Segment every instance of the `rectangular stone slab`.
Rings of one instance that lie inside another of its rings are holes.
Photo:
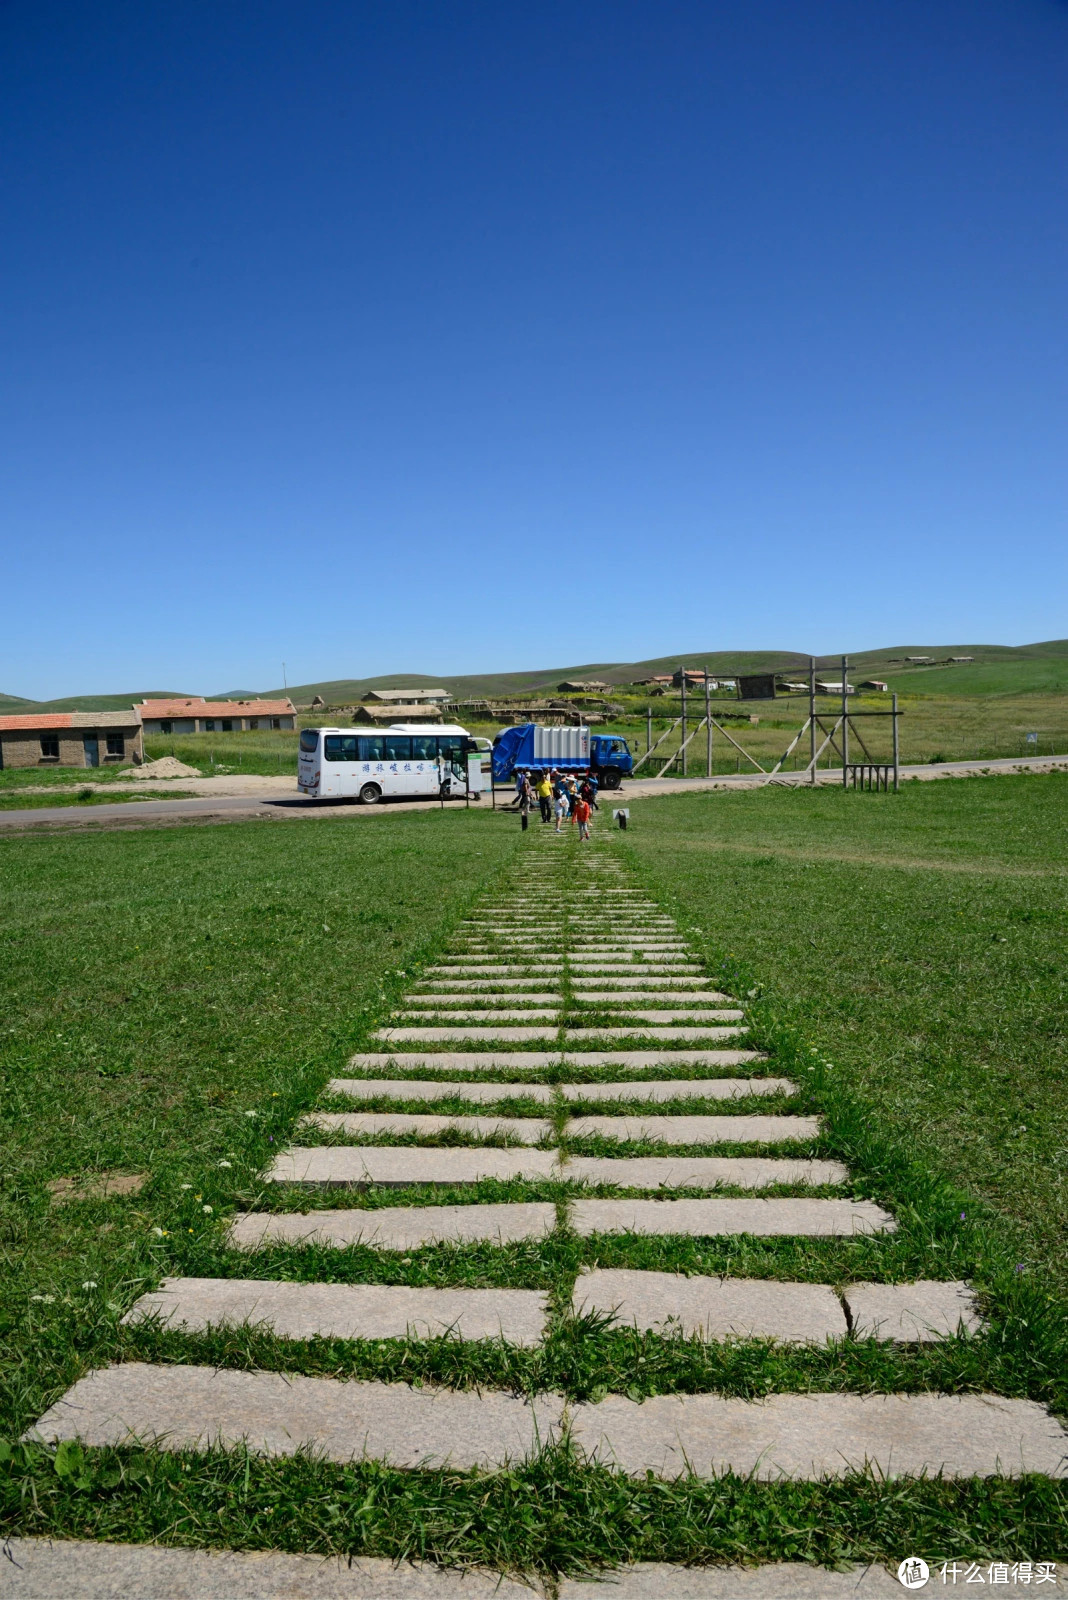
[[[604,992],[636,990],[652,999],[662,999],[661,991],[686,989],[690,994],[708,982],[707,977],[699,973],[678,975],[627,969],[622,975],[619,971],[605,971],[596,975],[571,974],[572,986],[579,998],[587,999],[586,990],[591,989]],[[731,997],[719,992],[708,991],[708,995],[716,1001],[729,1001]]]
[[[480,990],[476,987],[465,992],[435,993],[414,992],[404,996],[404,1005],[411,1007],[452,1007],[470,1005],[474,1000],[481,1006],[494,1006],[498,1004],[532,1006],[559,1006],[561,992],[524,992],[520,995]]]
[[[458,1116],[409,1113],[314,1112],[300,1119],[298,1127],[330,1131],[355,1136],[420,1134],[429,1136],[454,1131],[478,1138],[506,1137],[531,1145],[536,1145],[554,1134],[553,1124],[543,1119],[476,1115]]]
[[[682,974],[701,973],[700,963],[695,960],[683,960],[677,957],[664,957],[648,956],[637,962],[630,954],[617,957],[598,957],[575,954],[570,957],[570,964],[579,972],[613,971],[618,972],[638,971],[645,969],[661,972],[673,972]]]
[[[74,1600],[232,1600],[537,1600],[537,1591],[492,1572],[446,1569],[426,1563],[394,1565],[389,1559],[293,1554],[267,1550],[239,1552],[73,1540],[12,1538],[4,1547],[3,1600]]]
[[[620,1022],[629,1026],[640,1021],[650,1023],[657,1027],[673,1024],[723,1023],[740,1021],[744,1014],[739,1008],[708,1009],[696,1006],[668,1009],[617,1009],[610,1000],[598,1009],[612,1009],[617,1020],[602,1027],[602,1031],[613,1031]],[[579,999],[588,1003],[588,997],[580,995]],[[620,1002],[616,1000],[614,1005],[618,1006]]]
[[[556,1025],[560,1003],[558,999],[552,1008],[546,1007],[535,1009],[492,1006],[482,1010],[450,1010],[441,1007],[441,1014],[448,1017],[448,1025],[485,1025],[491,1023],[525,1024],[531,1023]],[[426,1014],[413,1010],[409,1010],[396,1015],[395,1022],[403,1028],[415,1024],[422,1026],[426,1023]]]
[[[519,953],[508,951],[496,951],[484,956],[467,953],[458,954],[449,963],[426,969],[426,978],[431,980],[444,978],[463,979],[469,982],[484,981],[494,978],[522,977],[527,984],[541,984],[548,987],[559,983],[563,973],[564,958],[560,957],[547,964],[526,959]],[[420,975],[420,987],[424,980]]]
[[[555,1026],[513,1026],[485,1027],[472,1025],[451,1027],[388,1027],[376,1030],[374,1037],[384,1042],[431,1042],[456,1043],[466,1040],[513,1042],[554,1039],[558,1031]]]
[[[127,1326],[158,1316],[162,1322],[191,1333],[214,1327],[262,1326],[282,1339],[423,1339],[449,1336],[467,1340],[501,1339],[518,1346],[536,1346],[543,1339],[549,1311],[546,1294],[520,1290],[416,1288],[393,1286],[206,1278],[166,1278],[158,1291],[143,1295],[121,1321]]]
[[[533,1455],[559,1428],[563,1407],[560,1397],[548,1396],[530,1403],[489,1389],[480,1393],[309,1377],[295,1374],[130,1363],[96,1370],[77,1382],[39,1421],[26,1437],[45,1442],[76,1438],[96,1447],[155,1441],[164,1449],[246,1445],[255,1455],[290,1456],[302,1448],[337,1462],[366,1459],[385,1460],[398,1467],[492,1468]]]
[[[966,1283],[922,1280],[913,1283],[897,1284],[858,1283],[849,1286],[843,1295],[852,1323],[855,1336],[861,1338],[877,1338],[901,1343],[930,1342],[957,1335],[959,1330],[973,1334],[981,1331],[983,1322],[976,1308],[974,1294]]]
[[[801,1562],[763,1564],[745,1568],[720,1564],[702,1567],[684,1567],[655,1563],[638,1563],[610,1571],[611,1600],[901,1600],[903,1590],[895,1577],[883,1567],[852,1565],[846,1570],[832,1570]],[[562,1581],[558,1600],[606,1600],[604,1580],[595,1578]],[[1056,1588],[1047,1592],[1056,1600]],[[383,1600],[393,1600],[388,1591]]]
[[[560,1051],[545,1052],[541,1051],[517,1052],[490,1050],[480,1052],[442,1051],[421,1053],[373,1053],[354,1056],[348,1063],[351,1068],[414,1070],[422,1072],[502,1070],[518,1074],[547,1069],[560,1063]]]
[[[532,973],[526,978],[434,978],[427,982],[427,989],[434,989],[437,995],[483,995],[491,989],[521,990],[520,998],[526,999],[526,986],[548,981],[548,973]],[[557,988],[553,994],[553,999],[561,992]],[[508,999],[515,1000],[516,994],[509,994]]]
[[[348,1185],[402,1186],[416,1184],[446,1185],[478,1182],[485,1178],[538,1180],[555,1177],[556,1152],[527,1149],[395,1147],[340,1146],[293,1148],[280,1152],[265,1177],[267,1182]]]
[[[664,1272],[617,1269],[596,1269],[580,1274],[572,1294],[575,1315],[591,1310],[610,1316],[620,1325],[711,1340],[763,1338],[790,1343],[819,1343],[847,1337],[848,1327],[842,1305],[828,1285],[681,1275]]]
[[[781,1157],[597,1157],[570,1155],[560,1169],[569,1181],[647,1189],[688,1187],[709,1189],[718,1187],[763,1188],[773,1184],[816,1185],[839,1185],[848,1181],[848,1168],[841,1163],[816,1159]]]
[[[660,1115],[636,1113],[628,1116],[608,1116],[594,1115],[575,1117],[569,1123],[567,1131],[569,1139],[597,1136],[626,1140],[652,1139],[676,1145],[726,1142],[737,1143],[774,1143],[815,1139],[820,1131],[821,1119],[817,1117],[769,1116]]]
[[[463,1244],[487,1242],[496,1245],[541,1238],[555,1230],[556,1208],[550,1203],[509,1203],[484,1205],[391,1207],[376,1209],[332,1209],[302,1213],[239,1213],[232,1223],[226,1243],[233,1249],[252,1250],[273,1244],[320,1245],[342,1249],[357,1244],[384,1250],[409,1251],[437,1244]]]
[[[327,1086],[330,1092],[359,1100],[382,1099],[409,1101],[436,1100],[454,1098],[478,1104],[487,1104],[519,1098],[534,1100],[541,1104],[551,1103],[555,1095],[551,1086],[538,1084],[515,1084],[452,1082],[442,1080],[344,1079],[332,1079]]]
[[[599,1028],[585,1027],[570,1027],[565,1032],[565,1044],[586,1042],[598,1039],[639,1037],[674,1041],[704,1039],[715,1040],[736,1037],[749,1032],[746,1026],[724,1026],[706,1025],[690,1027],[643,1024],[632,1026],[621,1023],[614,1023],[608,1026]]]
[[[622,1101],[626,1100],[657,1102],[691,1099],[729,1100],[754,1096],[766,1096],[796,1093],[796,1085],[787,1078],[754,1078],[672,1079],[657,1081],[623,1081],[612,1083],[567,1084],[558,1086],[564,1099],[573,1102]]]
[[[566,1063],[590,1067],[606,1065],[636,1069],[646,1069],[654,1067],[676,1067],[685,1065],[734,1066],[767,1059],[762,1052],[751,1050],[691,1049],[675,1051],[583,1051],[567,1050],[564,1057]]]
[[[691,1008],[708,1003],[714,1004],[726,998],[717,991],[699,991],[659,992],[652,994],[647,990],[629,990],[625,988],[583,990],[575,997],[584,1003],[602,1002],[611,1005],[647,1002],[655,1000],[658,1005],[680,1005]],[[719,1014],[727,1018],[740,1017],[743,1012],[739,1011]],[[643,1012],[638,1014],[647,1018],[652,1013]],[[581,983],[594,981],[583,979]],[[523,996],[524,1004],[528,997]]]
[[[1068,1475],[1068,1434],[1041,1404],[989,1395],[900,1394],[779,1394],[757,1402],[711,1395],[659,1396],[638,1404],[621,1396],[611,1396],[597,1405],[576,1405],[571,1414],[572,1440],[588,1455],[632,1475],[677,1478],[691,1471],[702,1478],[729,1471],[763,1480],[840,1478],[867,1469],[887,1478],[941,1473],[948,1478],[1039,1473],[1058,1478]]]
[[[571,1227],[580,1235],[627,1232],[652,1236],[686,1235],[698,1238],[750,1233],[755,1236],[827,1236],[846,1237],[892,1231],[897,1227],[892,1217],[872,1202],[837,1199],[742,1199],[712,1198],[670,1200],[576,1199],[571,1206]]]

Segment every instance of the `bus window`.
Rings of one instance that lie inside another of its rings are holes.
[[[361,736],[359,740],[360,759],[366,761],[380,761],[383,757],[383,741],[381,736]]]
[[[390,760],[411,760],[411,740],[410,736],[391,734],[387,733],[383,735],[384,755],[383,759]]]
[[[429,761],[436,761],[438,740],[436,736],[432,735],[412,737],[412,758],[416,760]]]
[[[311,729],[306,729],[301,732],[299,744],[301,751],[307,753],[313,753],[316,748],[318,740],[318,734],[317,730]]]
[[[439,739],[439,753],[444,760],[451,762],[461,762],[463,743],[462,739],[456,736],[446,736]]]
[[[355,736],[349,735],[327,735],[324,742],[325,746],[325,761],[330,762],[348,762],[357,760],[357,740]]]

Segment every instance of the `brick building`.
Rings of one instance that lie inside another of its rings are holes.
[[[0,716],[0,768],[90,767],[139,763],[143,760],[143,744],[141,724],[136,710],[125,711],[24,714]]]
[[[182,698],[170,699],[145,699],[134,708],[146,735],[284,729],[293,729],[296,724],[295,708],[289,699],[267,700],[209,701],[201,698]]]

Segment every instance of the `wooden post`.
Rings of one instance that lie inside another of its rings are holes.
[[[706,663],[705,672],[705,708],[706,730],[706,778],[712,778],[712,725],[710,707],[710,683],[708,669]]]
[[[842,656],[841,661],[842,683],[842,734],[843,788],[848,787],[849,731],[847,685],[848,657]]]
[[[810,781],[812,785],[816,785],[816,723],[815,700],[815,658],[810,657],[809,684],[810,749]]]
[[[899,741],[898,718],[898,697],[896,691],[892,697],[893,762],[894,775],[893,782],[894,793],[899,792]]]
[[[684,663],[680,670],[681,674],[681,774],[684,778],[687,774],[687,733],[686,668]]]
[[[648,755],[652,747],[652,710],[651,705],[647,705],[647,745],[646,754]]]

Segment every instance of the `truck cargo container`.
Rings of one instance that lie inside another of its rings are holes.
[[[501,730],[493,742],[492,769],[494,781],[507,783],[519,771],[541,772],[553,769],[565,772],[591,772],[603,789],[618,789],[623,778],[633,771],[633,760],[626,739],[617,735],[591,735],[588,726],[546,726],[526,724]]]

